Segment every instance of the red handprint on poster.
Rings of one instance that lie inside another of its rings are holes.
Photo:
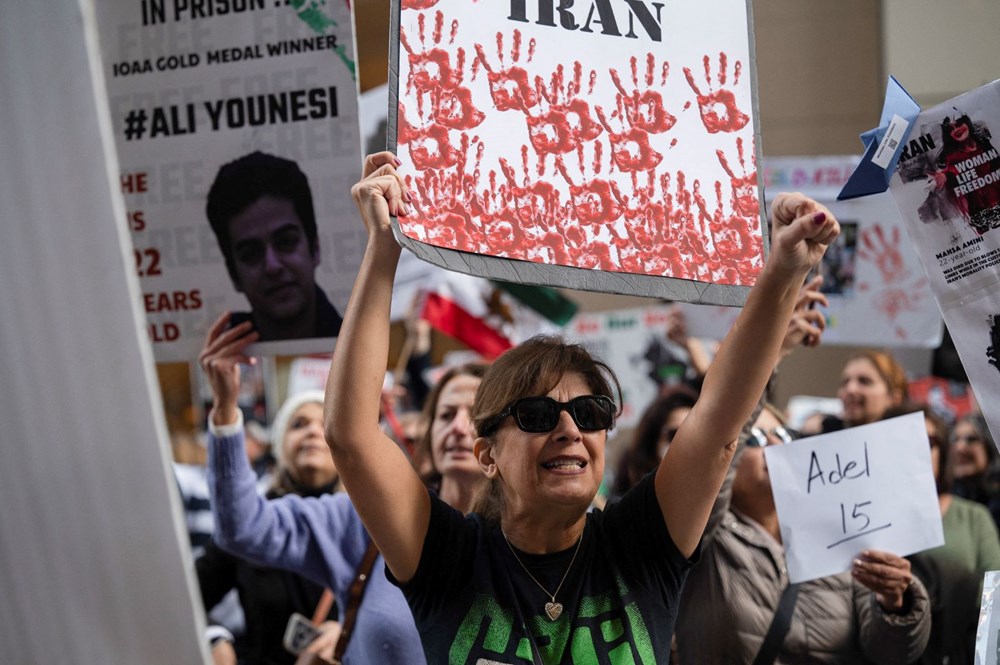
[[[477,42],[474,46],[478,62],[486,70],[490,93],[494,105],[498,111],[531,109],[536,103],[537,97],[533,81],[524,67],[520,66],[522,35],[520,30],[514,29],[512,39],[512,46],[510,55],[511,63],[509,67],[505,65],[504,38],[501,32],[496,32],[496,48],[499,67],[492,67],[482,45]],[[530,63],[534,54],[536,43],[533,38],[529,43],[526,64]]]
[[[741,174],[737,175],[725,154],[721,149],[716,151],[717,157],[723,169],[730,179],[732,198],[731,204],[734,212],[744,217],[757,217],[759,213],[758,184],[756,167],[753,153],[751,153],[751,170],[747,169],[742,137],[736,139],[737,156]]]
[[[656,82],[656,58],[652,53],[646,55],[646,68],[643,82],[645,87],[640,91],[640,83],[638,69],[638,59],[634,56],[630,61],[633,87],[631,92],[627,92],[616,69],[610,69],[611,78],[618,91],[618,100],[623,108],[627,121],[631,126],[649,133],[662,133],[672,128],[677,119],[666,110],[663,95],[652,87]],[[663,61],[658,84],[660,88],[665,86],[669,75],[670,67],[669,62]]]
[[[900,229],[895,225],[887,238],[881,223],[876,223],[870,228],[862,230],[860,234],[861,246],[857,251],[857,256],[863,261],[871,263],[877,268],[880,279],[878,283],[862,282],[859,286],[860,291],[869,291],[876,310],[880,312],[893,327],[897,338],[906,340],[908,336],[905,327],[898,325],[898,321],[905,313],[918,311],[927,289],[927,280],[922,275],[912,278],[900,251],[901,239]]]
[[[698,108],[705,128],[709,133],[734,132],[744,128],[749,123],[749,116],[737,108],[736,95],[726,87],[727,80],[728,58],[725,52],[719,52],[719,67],[717,80],[719,88],[715,89],[712,80],[709,55],[705,55],[703,61],[705,80],[708,87],[707,92],[702,92],[689,68],[684,68],[685,76],[691,88],[697,96]],[[733,84],[735,88],[739,83],[742,67],[741,61],[737,60],[734,66]]]

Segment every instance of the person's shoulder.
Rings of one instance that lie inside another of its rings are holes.
[[[986,506],[978,502],[952,495],[950,511],[955,511],[956,516],[961,518],[965,521],[980,521],[993,523],[992,515]]]

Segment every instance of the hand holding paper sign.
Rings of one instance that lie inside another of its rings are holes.
[[[877,602],[887,611],[901,610],[904,604],[904,595],[913,578],[910,563],[907,559],[888,552],[873,550],[864,550],[854,561],[851,571],[854,578],[875,593]]]
[[[906,574],[887,572],[885,557],[854,563],[858,552],[870,547],[906,555],[944,543],[929,446],[922,414],[918,413],[802,440],[787,446],[767,447],[765,453],[791,581],[798,582],[855,569],[858,579],[892,603]]]

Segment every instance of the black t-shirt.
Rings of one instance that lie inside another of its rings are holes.
[[[588,514],[580,550],[555,600],[565,607],[559,619],[551,622],[544,612],[550,598],[530,579],[511,552],[498,527],[491,527],[474,514],[466,518],[432,494],[431,517],[420,562],[413,579],[401,587],[412,610],[429,665],[522,664],[569,665],[631,663],[653,664],[667,661],[683,581],[692,562],[680,554],[667,531],[655,494],[652,473],[611,507]],[[516,554],[536,579],[550,591],[555,591],[574,554],[575,546],[565,551],[546,555]]]

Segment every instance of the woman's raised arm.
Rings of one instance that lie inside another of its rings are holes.
[[[427,491],[402,450],[379,428],[379,407],[389,348],[390,308],[394,277],[401,249],[391,234],[390,215],[403,216],[409,212],[407,189],[394,169],[400,163],[391,152],[382,152],[366,157],[362,180],[352,188],[352,195],[367,229],[368,241],[334,353],[325,399],[325,435],[343,482],[356,509],[394,576],[401,581],[408,581],[416,571],[429,521],[430,501]]]
[[[687,557],[693,553],[705,528],[712,507],[732,458],[740,429],[753,412],[777,360],[788,325],[806,275],[821,259],[827,247],[839,234],[839,224],[825,207],[799,194],[779,195],[772,205],[772,251],[738,318],[723,342],[706,376],[699,400],[682,424],[657,472],[656,493],[668,529],[679,550]]]

